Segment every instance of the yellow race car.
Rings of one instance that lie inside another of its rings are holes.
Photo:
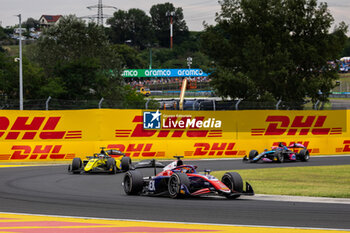
[[[114,149],[106,150],[102,146],[100,153],[96,153],[92,156],[87,156],[85,160],[80,159],[82,158],[77,157],[73,159],[72,164],[68,166],[68,171],[74,174],[87,173],[95,173],[101,172],[106,173],[115,174],[119,172],[124,172],[128,171],[131,167],[132,162],[130,157],[125,156],[125,154],[118,150],[112,150]],[[118,156],[122,156],[121,159],[116,159],[112,157],[113,155]]]

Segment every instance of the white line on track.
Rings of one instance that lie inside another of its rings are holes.
[[[337,204],[350,204],[350,198],[338,198],[318,197],[298,196],[278,195],[255,194],[254,196],[241,196],[240,199],[247,199],[263,201],[274,201],[293,202],[297,202],[316,203]]]

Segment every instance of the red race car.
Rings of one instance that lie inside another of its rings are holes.
[[[205,170],[204,174],[197,173],[196,170],[197,166],[189,165],[184,165],[182,159],[181,161],[182,156],[175,156],[177,160],[164,167],[162,172],[149,177],[144,177],[137,168],[142,167],[161,167],[160,163],[154,160],[150,160],[145,162],[141,162],[135,166],[137,170],[129,170],[125,175],[122,183],[124,190],[127,195],[169,196],[173,198],[178,198],[191,196],[214,195],[220,195],[230,199],[235,199],[242,195],[254,195],[253,189],[249,183],[245,182],[245,191],[243,188],[243,181],[240,175],[235,172],[228,172],[223,175],[221,181],[210,174],[210,170]]]

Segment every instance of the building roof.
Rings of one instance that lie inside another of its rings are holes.
[[[44,17],[45,18],[47,22],[54,22],[58,21],[61,16],[62,18],[62,15],[43,15],[40,17]]]

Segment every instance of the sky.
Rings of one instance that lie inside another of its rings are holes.
[[[38,20],[43,14],[56,15],[65,15],[74,14],[79,17],[93,15],[97,14],[97,8],[90,10],[86,7],[97,5],[98,0],[0,0],[0,23],[2,27],[11,26],[18,24],[18,17],[15,16],[21,13],[23,22],[30,17]],[[203,21],[211,25],[215,24],[215,13],[220,11],[220,6],[217,0],[168,0],[164,1],[158,0],[103,0],[103,5],[112,6],[125,11],[131,8],[138,8],[144,10],[148,15],[151,6],[161,3],[170,2],[176,7],[182,7],[185,20],[190,31],[199,31],[203,30]],[[318,0],[318,2],[328,2],[328,7],[335,20],[335,24],[339,24],[339,22],[343,21],[350,26],[350,0]],[[103,13],[109,15],[113,15],[113,9],[103,9]],[[348,36],[350,36],[350,32],[348,32]]]

